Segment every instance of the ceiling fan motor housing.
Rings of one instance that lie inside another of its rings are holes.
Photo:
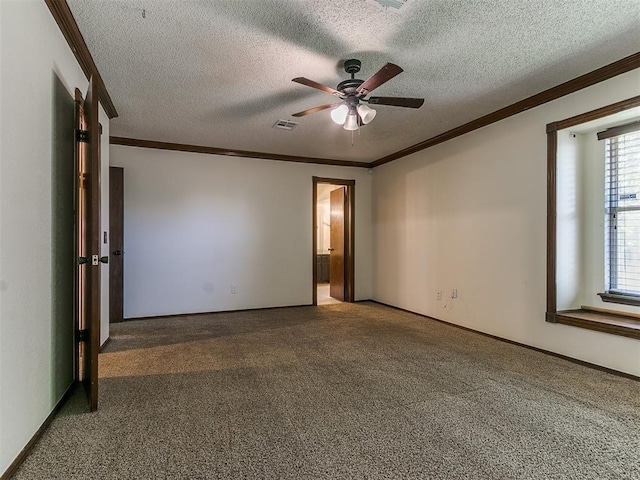
[[[364,81],[359,79],[349,79],[343,81],[339,83],[336,89],[340,92],[346,95],[354,95],[357,93],[356,90]]]
[[[361,68],[361,61],[357,59],[349,59],[344,62],[344,70],[349,74],[353,75],[359,72]]]
[[[361,61],[357,59],[349,59],[344,62],[344,70],[351,75],[350,79],[340,82],[337,87],[337,90],[348,97],[354,97],[358,94],[357,89],[364,82],[363,80],[355,79],[355,74],[359,72],[361,68]],[[357,104],[357,99],[354,103]]]

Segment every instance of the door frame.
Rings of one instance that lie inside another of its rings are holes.
[[[345,284],[345,302],[355,302],[355,183],[355,179],[343,179],[320,177],[313,176],[312,201],[312,272],[313,276],[312,283],[313,288],[312,297],[312,305],[317,306],[317,230],[318,226],[317,221],[317,214],[318,184],[329,184],[346,187],[345,218],[344,226],[345,246],[345,274],[344,278]]]

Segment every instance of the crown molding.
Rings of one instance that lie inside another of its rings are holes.
[[[44,0],[65,39],[75,56],[87,79],[93,76],[96,80],[98,86],[99,100],[109,118],[116,118],[118,114],[90,52],[76,22],[68,5],[66,0]]]
[[[119,137],[110,137],[110,144],[211,154],[296,162],[368,168],[373,168],[426,149],[536,107],[640,67],[640,51],[627,57],[551,88],[438,135],[369,163],[331,159],[303,157],[209,147],[142,140]],[[97,80],[100,100],[109,118],[117,118],[118,114],[81,33],[74,19],[66,0],[44,0],[80,65],[87,78],[94,74]]]
[[[364,168],[370,168],[371,164],[359,162],[343,160],[296,156],[250,151],[186,144],[163,142],[113,136],[109,139],[111,145],[117,145],[146,148],[187,152],[249,158],[302,163]]]
[[[640,67],[640,51],[615,62],[551,88],[501,109],[414,145],[379,159],[371,163],[371,167],[376,167],[439,144],[478,129],[554,100],[564,96]]]

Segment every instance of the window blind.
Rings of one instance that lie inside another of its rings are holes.
[[[640,130],[611,137],[605,140],[606,161],[605,182],[605,247],[607,292],[617,294],[640,296]]]

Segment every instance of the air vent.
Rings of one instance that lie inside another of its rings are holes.
[[[275,128],[287,130],[291,130],[295,128],[298,124],[299,123],[289,120],[285,120],[279,119],[273,126],[273,128]]]
[[[413,3],[413,0],[366,0],[368,3],[373,4],[379,7],[381,6],[385,11],[404,12],[407,8],[409,4]]]

